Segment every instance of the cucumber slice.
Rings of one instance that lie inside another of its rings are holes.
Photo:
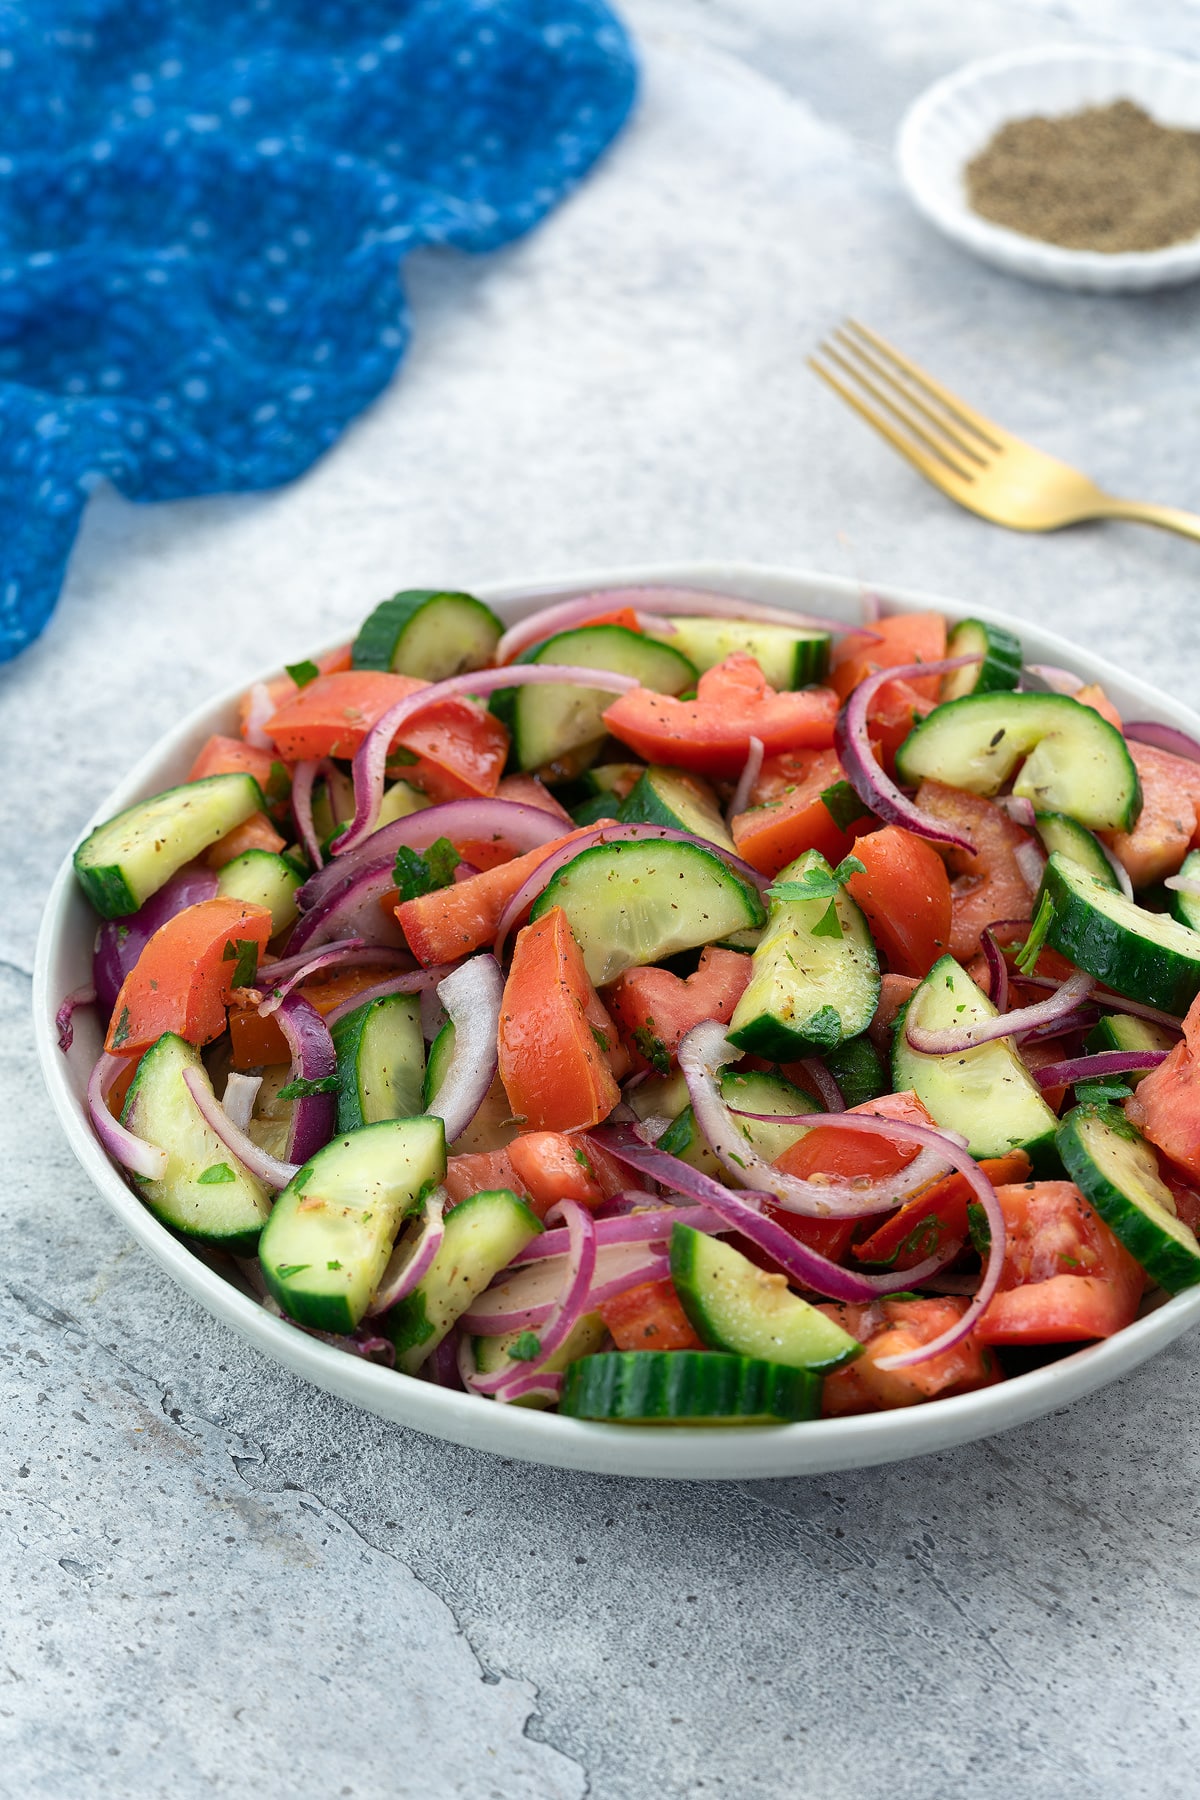
[[[1054,909],[1045,942],[1114,991],[1181,1017],[1200,991],[1200,934],[1165,914],[1152,913],[1094,878],[1076,863],[1056,852],[1049,857],[1036,904],[1039,909],[1048,895]]]
[[[1058,1145],[1063,1164],[1084,1197],[1156,1283],[1173,1294],[1200,1282],[1200,1244],[1191,1230],[1176,1216],[1175,1199],[1159,1175],[1156,1153],[1117,1107],[1079,1107],[1068,1114],[1058,1130]]]
[[[616,816],[618,805],[612,794],[602,794],[589,797],[571,810],[571,818],[576,828],[584,828]]]
[[[267,804],[257,783],[248,773],[218,774],[172,788],[137,803],[97,827],[74,852],[76,876],[96,911],[107,919],[132,914],[176,872]]]
[[[685,1077],[677,1072],[666,1076],[654,1076],[627,1090],[628,1103],[639,1120],[655,1117],[674,1119],[689,1106],[689,1097]]]
[[[285,930],[299,915],[295,895],[304,878],[283,855],[261,849],[250,849],[223,866],[217,874],[217,894],[262,906],[272,914],[272,938]]]
[[[552,685],[499,690],[492,698],[491,707],[512,733],[514,763],[522,770],[534,770],[592,744],[598,745],[606,735],[602,715],[614,696],[597,689]],[[522,655],[521,662],[570,664],[631,675],[644,687],[674,696],[696,685],[697,668],[676,650],[620,625],[599,625],[560,633]]]
[[[652,766],[647,768],[619,808],[617,816],[621,823],[644,822],[685,830],[734,854],[736,847],[719,809],[715,795],[706,782],[671,769]]]
[[[384,825],[426,809],[433,803],[427,796],[403,780],[397,780],[384,792],[380,805],[380,809],[374,829],[378,830]]]
[[[433,682],[490,665],[504,625],[486,605],[465,593],[420,589],[403,591],[380,603],[365,621],[352,647],[352,668],[392,671]]]
[[[1057,851],[1076,862],[1104,885],[1118,890],[1120,884],[1096,837],[1073,819],[1062,813],[1052,812],[1036,812],[1035,817],[1036,831],[1048,856]]]
[[[396,1348],[397,1367],[412,1375],[437,1347],[467,1306],[544,1227],[527,1205],[507,1189],[479,1192],[458,1203],[447,1215],[441,1247],[421,1284],[387,1313],[383,1326]]]
[[[852,1109],[892,1090],[890,1080],[882,1058],[869,1037],[862,1035],[846,1040],[822,1053],[822,1059],[841,1092],[847,1108]]]
[[[1169,1052],[1179,1040],[1175,1035],[1155,1024],[1124,1014],[1113,1014],[1102,1017],[1084,1040],[1083,1049],[1090,1054],[1108,1051],[1141,1052],[1146,1050]],[[1121,1079],[1136,1087],[1149,1071],[1128,1071]]]
[[[905,1035],[906,1016],[930,1029],[946,1029],[998,1016],[995,1007],[953,957],[943,956],[919,985],[897,1023],[892,1060],[893,1085],[896,1091],[913,1090],[939,1126],[963,1134],[973,1157],[998,1157],[1019,1146],[1028,1152],[1035,1174],[1052,1174],[1058,1169],[1053,1140],[1058,1122],[1009,1037],[997,1039],[958,1053],[934,1055],[913,1051]]]
[[[725,1071],[720,1078],[720,1091],[727,1104],[756,1112],[771,1112],[782,1117],[819,1110],[812,1099],[781,1076],[755,1072],[741,1073]],[[730,1178],[696,1125],[692,1105],[684,1106],[655,1146],[719,1181],[728,1182]],[[804,1134],[804,1127],[790,1123],[774,1125],[764,1120],[737,1119],[738,1129],[757,1153],[772,1163]]]
[[[413,1117],[423,1111],[422,1090],[425,1057],[418,996],[395,994],[376,998],[337,1020],[331,1031],[337,1057],[338,1093],[337,1130],[348,1133],[379,1121]]]
[[[608,1336],[608,1331],[599,1313],[587,1313],[580,1318],[562,1345],[540,1366],[548,1373],[562,1373],[575,1361],[598,1352]],[[473,1347],[477,1369],[484,1374],[498,1374],[503,1368],[516,1374],[524,1365],[510,1357],[509,1350],[525,1333],[512,1331],[499,1336],[473,1338]],[[549,1396],[532,1393],[509,1403],[542,1410],[553,1403]]]
[[[597,765],[586,771],[582,778],[585,788],[594,796],[609,794],[616,796],[617,802],[627,796],[645,771],[642,763],[626,762],[617,762]]]
[[[421,1110],[428,1110],[435,1099],[443,1083],[453,1055],[456,1039],[455,1028],[452,1021],[447,1020],[430,1044],[425,1064],[421,1097]]]
[[[193,1069],[212,1087],[198,1050],[170,1032],[159,1038],[143,1056],[125,1101],[121,1120],[134,1135],[160,1146],[167,1154],[167,1167],[161,1179],[134,1178],[139,1193],[156,1216],[176,1231],[237,1255],[252,1256],[271,1208],[266,1189],[231,1153],[206,1123],[183,1080],[184,1069]]]
[[[768,683],[781,692],[824,681],[828,672],[831,635],[816,629],[754,623],[735,619],[728,620],[683,616],[647,625],[648,632],[685,654],[702,672],[737,652],[747,653],[756,659]]]
[[[711,1348],[801,1369],[829,1371],[861,1354],[862,1343],[789,1289],[785,1276],[765,1273],[730,1245],[684,1224],[673,1225],[670,1243],[670,1271],[676,1292],[696,1332]]]
[[[1121,733],[1088,706],[1060,693],[973,694],[938,706],[913,728],[896,755],[896,768],[901,781],[914,787],[927,777],[985,796],[997,793],[1025,758],[1011,790],[1042,810],[1062,812],[1092,830],[1132,830],[1143,804],[1137,772]]]
[[[582,952],[589,977],[597,988],[611,982],[627,968],[655,963],[677,952],[701,946],[764,922],[765,911],[756,889],[734,874],[715,852],[683,841],[665,840],[594,845],[558,869],[531,909],[530,921],[561,905]]]
[[[581,1359],[568,1370],[559,1404],[561,1414],[579,1418],[635,1424],[726,1425],[761,1425],[813,1419],[818,1414],[822,1377],[812,1372],[772,1362],[711,1351],[638,1351],[603,1353]]]
[[[1005,628],[977,620],[965,620],[955,627],[948,637],[946,652],[948,659],[966,655],[980,655],[983,661],[949,673],[942,679],[940,697],[943,704],[970,695],[1012,690],[1016,687],[1022,671],[1023,653],[1019,639]]]
[[[259,1258],[267,1288],[288,1315],[302,1325],[339,1334],[349,1333],[360,1321],[388,1263],[402,1219],[443,1179],[447,1162],[442,1120],[428,1116],[384,1121],[336,1137],[302,1168],[279,1196],[259,1243]]]
[[[1194,930],[1200,930],[1200,895],[1191,894],[1178,890],[1168,890],[1170,894],[1170,912],[1177,921]],[[1196,882],[1200,887],[1200,850],[1190,850],[1179,870],[1180,877]]]
[[[783,1062],[832,1047],[865,1031],[874,1016],[880,993],[878,958],[863,914],[843,886],[833,899],[772,901],[768,926],[754,954],[751,978],[734,1011],[728,1034],[730,1041],[747,1052]],[[829,877],[831,868],[819,851],[809,850],[780,873],[776,882],[801,880],[810,872]]]

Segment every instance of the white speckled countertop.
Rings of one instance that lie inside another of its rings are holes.
[[[392,390],[307,479],[277,494],[139,509],[102,493],[89,511],[60,610],[42,641],[0,675],[5,850],[0,931],[0,1141],[6,1175],[0,1481],[8,1578],[0,1595],[0,1791],[58,1797],[362,1796],[364,1800],[626,1800],[815,1795],[824,1800],[1060,1800],[1196,1793],[1197,1559],[1191,1542],[1200,1466],[1195,1337],[1088,1402],[990,1443],[876,1472],[742,1486],[641,1484],[522,1467],[407,1434],[298,1384],[201,1313],[121,1234],[58,1138],[34,1063],[27,1022],[34,933],[52,870],[115,773],[231,673],[344,630],[395,587],[680,556],[757,558],[961,594],[1052,623],[1189,699],[1200,675],[1197,546],[1134,528],[1094,528],[1033,540],[987,528],[929,490],[808,375],[803,358],[818,334],[853,309],[991,411],[1117,490],[1197,508],[1198,288],[1141,299],[1091,299],[1023,286],[964,259],[910,213],[890,165],[893,129],[913,94],[967,57],[1041,42],[1102,40],[1194,50],[1200,7],[1186,0],[627,0],[646,66],[640,115],[594,179],[533,238],[489,260],[428,256],[407,271],[417,336]]]

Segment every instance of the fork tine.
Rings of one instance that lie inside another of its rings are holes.
[[[909,435],[925,445],[944,467],[948,474],[968,483],[973,480],[973,472],[956,460],[951,447],[943,440],[938,440],[897,403],[897,389],[890,394],[841,354],[837,348],[827,341],[820,346],[820,353],[832,362],[893,415]]]
[[[848,318],[845,326],[863,338],[880,353],[887,358],[929,396],[938,402],[957,419],[962,426],[972,431],[994,450],[1000,453],[1005,447],[1004,439],[1008,435],[991,420],[966,404],[961,398],[945,387],[879,335],[853,318]]]
[[[854,410],[934,485],[954,498],[957,484],[950,468],[940,460],[928,455],[909,439],[896,430],[884,416],[866,403],[861,397],[821,363],[814,354],[807,359],[809,366]],[[973,478],[967,474],[963,479],[969,482]]]
[[[981,468],[985,468],[989,460],[987,454],[970,442],[943,411],[936,412],[921,399],[919,392],[913,392],[910,385],[904,385],[905,378],[900,376],[868,348],[861,344],[842,327],[838,327],[832,336],[849,354],[852,360],[865,364],[885,386],[903,399],[907,406],[916,410],[942,438],[948,439],[960,453]]]

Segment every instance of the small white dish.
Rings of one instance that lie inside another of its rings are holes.
[[[963,247],[1005,271],[1037,282],[1095,292],[1140,291],[1184,283],[1200,277],[1200,237],[1155,251],[1110,253],[1066,249],[991,223],[969,208],[964,169],[1005,122],[1034,115],[1059,116],[1124,98],[1136,102],[1160,124],[1200,130],[1200,65],[1151,51],[1054,46],[975,61],[933,85],[914,102],[901,122],[896,149],[901,176],[917,208],[937,227]]]
[[[612,1426],[508,1406],[447,1390],[358,1359],[307,1335],[267,1312],[231,1272],[174,1236],[143,1206],[101,1149],[88,1118],[85,1084],[101,1045],[101,1031],[90,1008],[75,1014],[75,1043],[65,1057],[57,1047],[55,1014],[65,994],[89,982],[96,922],[66,858],[50,892],[36,950],[33,1001],[35,1039],[47,1088],[65,1134],[85,1172],[125,1227],[178,1285],[273,1360],[316,1385],[394,1422],[453,1442],[536,1463],[599,1473],[647,1477],[737,1479],[809,1474],[879,1464],[963,1444],[1044,1415],[1128,1372],[1200,1319],[1200,1287],[1169,1300],[1157,1295],[1144,1315],[1114,1337],[1037,1370],[976,1392],[899,1411],[782,1426],[731,1430]],[[576,572],[553,580],[477,588],[479,596],[514,621],[554,597],[646,584],[682,585],[861,622],[865,586],[847,579],[744,564],[703,563]],[[1020,636],[1028,659],[1067,666],[1103,686],[1127,718],[1157,718],[1200,736],[1200,716],[1056,634],[996,612],[911,591],[871,585],[885,612],[936,609],[951,619],[975,617],[1006,625]],[[136,800],[184,779],[197,750],[212,732],[237,732],[237,700],[252,680],[276,674],[286,655],[314,655],[312,645],[284,645],[270,668],[246,676],[183,720],[112,791],[82,832]]]

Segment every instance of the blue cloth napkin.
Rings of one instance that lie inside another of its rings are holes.
[[[598,0],[107,0],[0,0],[0,661],[16,655],[43,627],[54,605],[88,491],[104,478],[137,501],[271,487],[300,474],[389,381],[410,332],[397,264],[412,248],[429,243],[485,252],[529,229],[577,182],[619,129],[634,98],[635,66],[626,33]]]

